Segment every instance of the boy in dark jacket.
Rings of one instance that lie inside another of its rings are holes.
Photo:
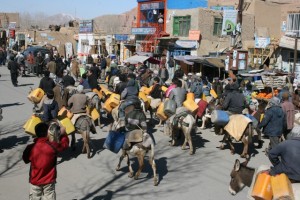
[[[58,104],[54,99],[54,94],[53,90],[49,90],[51,91],[48,91],[46,95],[47,95],[43,103],[43,112],[42,119],[44,122],[48,122],[56,118],[58,114],[59,109]]]
[[[39,123],[41,124],[36,125],[35,130],[37,138],[34,141],[34,143],[27,146],[23,153],[23,160],[26,164],[30,163],[30,171],[29,175],[30,189],[29,199],[43,199],[56,200],[56,195],[55,191],[56,175],[57,153],[67,149],[69,144],[69,140],[67,136],[61,128],[60,133],[59,143],[55,142],[50,142],[47,137],[48,133],[48,125],[44,123]]]
[[[270,140],[270,144],[269,149],[266,149],[266,152],[274,147],[279,144],[279,141],[284,129],[286,122],[285,114],[284,113],[280,105],[280,101],[277,97],[273,97],[270,101],[266,109],[263,120],[262,121],[258,126],[259,129],[264,128],[263,133],[268,136]]]

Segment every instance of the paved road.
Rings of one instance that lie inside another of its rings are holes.
[[[88,160],[85,155],[80,154],[78,147],[76,153],[68,149],[59,159],[57,184],[56,188],[58,200],[80,199],[84,200],[91,199],[97,200],[104,199],[165,199],[180,200],[184,199],[223,200],[237,200],[246,199],[248,187],[234,197],[229,194],[228,189],[230,179],[229,175],[235,161],[240,155],[231,155],[229,149],[222,151],[217,148],[222,136],[216,136],[211,129],[198,131],[193,138],[197,154],[190,156],[187,151],[182,151],[179,146],[175,147],[168,146],[169,138],[164,135],[161,128],[153,127],[154,135],[157,142],[156,149],[156,159],[159,177],[159,185],[155,188],[151,176],[151,168],[147,163],[139,180],[134,180],[127,177],[128,170],[124,162],[119,173],[114,170],[118,161],[119,156],[102,148],[104,140],[108,133],[108,127],[97,128],[98,134],[91,136],[95,154],[92,159]],[[10,81],[9,73],[6,67],[0,67],[1,76],[0,81],[0,103],[4,108],[4,119],[0,123],[0,147],[5,150],[0,155],[0,199],[18,200],[27,199],[29,190],[28,178],[29,166],[24,164],[21,158],[23,151],[27,144],[32,143],[32,138],[23,131],[22,126],[31,115],[32,105],[26,98],[30,87],[36,88],[39,82],[39,78],[31,77],[19,78],[20,87],[14,88]],[[248,165],[256,167],[262,164],[270,164],[262,150],[266,147],[267,141],[262,149],[252,150],[253,157]],[[137,169],[137,161],[133,159],[133,168]],[[78,135],[78,145],[82,146],[82,141]],[[241,147],[240,143],[235,147]]]

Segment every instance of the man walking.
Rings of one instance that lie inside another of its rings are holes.
[[[57,153],[67,149],[69,144],[69,140],[67,136],[63,130],[56,129],[56,131],[60,132],[59,143],[52,141],[50,142],[47,136],[52,133],[50,129],[48,132],[48,125],[44,123],[39,123],[41,124],[36,125],[35,130],[37,138],[34,141],[34,143],[27,146],[23,153],[23,160],[26,164],[30,163],[30,170],[29,175],[30,189],[29,200],[39,200],[41,199],[54,200],[56,199],[55,187],[56,179],[57,171],[56,173],[57,157]]]
[[[12,56],[11,55],[10,60],[8,64],[8,69],[10,70],[12,85],[13,83],[14,87],[17,87],[18,85],[18,80],[17,82],[18,75],[20,68],[19,64],[14,60],[14,56]]]

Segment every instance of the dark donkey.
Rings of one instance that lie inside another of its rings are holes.
[[[250,187],[255,173],[255,169],[253,168],[247,167],[248,161],[248,160],[242,163],[237,159],[236,160],[233,169],[230,174],[231,178],[229,189],[229,192],[233,195],[235,195],[240,191],[246,186]]]

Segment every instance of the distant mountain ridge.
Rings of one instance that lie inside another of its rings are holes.
[[[64,26],[64,25],[68,26],[68,22],[72,20],[80,20],[79,18],[75,18],[73,15],[64,13],[61,13],[49,16],[43,13],[29,14],[31,13],[20,13],[20,23],[21,29],[29,29],[33,26],[36,26],[41,29],[44,29],[49,27],[49,25],[60,25]]]
[[[135,8],[131,10],[122,14],[103,15],[94,18],[94,32],[98,33],[109,34],[130,34],[132,25],[135,23],[137,9]],[[21,29],[30,29],[36,26],[40,29],[47,29],[51,25],[57,25],[68,26],[68,21],[75,20],[80,21],[80,19],[73,16],[73,15],[65,13],[60,13],[53,15],[49,16],[43,13],[30,14],[26,12],[24,13],[20,13],[20,23]]]

